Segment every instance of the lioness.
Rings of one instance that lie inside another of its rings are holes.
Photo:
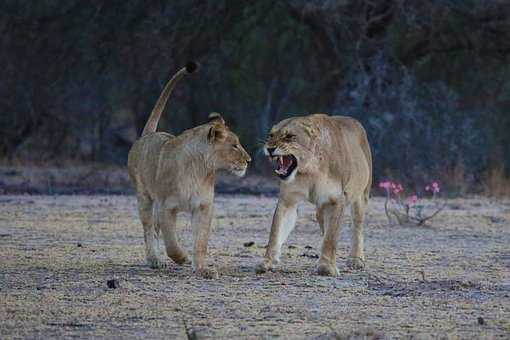
[[[192,261],[193,269],[200,275],[207,278],[217,277],[217,271],[206,267],[205,260],[213,213],[215,174],[218,169],[225,169],[239,176],[244,175],[251,158],[241,145],[237,136],[231,132],[219,114],[211,113],[209,122],[185,131],[177,136],[162,132],[156,132],[157,125],[166,103],[177,81],[187,74],[194,72],[199,66],[195,63],[189,63],[172,77],[163,90],[143,130],[141,138],[134,143],[128,155],[128,169],[130,178],[136,190],[140,218],[143,225],[147,262],[153,268],[160,268],[164,262],[158,257],[158,235],[162,233],[167,254],[176,264],[182,264],[188,261],[188,256],[178,243],[176,232],[176,214],[180,211],[190,212],[193,235],[193,254]]]
[[[324,236],[317,274],[333,276],[339,275],[336,265],[336,249],[342,214],[346,205],[352,203],[351,211],[353,220],[351,257],[349,263],[351,267],[361,269],[364,264],[363,225],[365,210],[368,202],[372,176],[372,162],[371,153],[365,130],[357,120],[347,117],[337,116],[333,117],[323,114],[315,114],[303,117],[291,118],[282,121],[273,127],[264,146],[264,151],[274,162],[276,166],[275,172],[281,180],[278,204],[273,218],[269,241],[264,260],[257,267],[257,272],[261,273],[272,269],[279,260],[281,247],[294,227],[297,215],[296,210],[298,202],[306,199],[317,206],[316,216]]]

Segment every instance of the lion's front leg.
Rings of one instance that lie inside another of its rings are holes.
[[[325,234],[323,240],[321,256],[320,256],[318,268],[318,274],[326,276],[338,276],[338,270],[336,266],[336,254],[337,244],[344,207],[343,202],[329,202],[317,208],[323,217],[322,222],[325,225],[320,228],[325,230]]]
[[[273,269],[274,265],[279,262],[281,250],[281,247],[288,237],[290,233],[294,228],[297,216],[297,203],[289,203],[280,199],[274,214],[272,224],[269,241],[264,260],[257,266],[256,271],[259,273],[263,273]]]
[[[218,275],[215,269],[206,268],[206,257],[212,221],[213,211],[212,203],[208,203],[206,204],[201,204],[197,207],[193,209],[191,221],[193,232],[193,257],[192,262],[194,271],[205,278],[217,278]]]

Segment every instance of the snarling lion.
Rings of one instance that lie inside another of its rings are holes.
[[[286,119],[274,126],[264,147],[265,152],[275,164],[275,171],[281,181],[277,207],[273,218],[269,241],[264,260],[257,266],[257,272],[261,273],[272,269],[279,260],[282,245],[295,225],[297,215],[296,210],[299,201],[307,200],[316,205],[317,209],[316,215],[323,235],[322,250],[318,265],[318,275],[338,276],[336,264],[336,249],[341,220],[345,206],[351,204],[351,211],[353,222],[351,255],[349,262],[351,267],[361,269],[364,265],[363,226],[365,212],[368,201],[372,178],[372,157],[365,130],[359,122],[349,117],[333,116],[322,114],[314,114],[308,116]]]
[[[180,247],[176,233],[176,214],[181,211],[190,212],[193,235],[193,251],[192,262],[193,268],[199,275],[209,278],[218,277],[215,269],[207,267],[205,261],[213,213],[214,184],[216,171],[220,169],[227,170],[239,176],[244,175],[251,158],[241,145],[237,136],[226,125],[222,117],[216,113],[210,114],[208,123],[190,129],[177,136],[162,132],[156,132],[157,125],[167,101],[177,81],[187,74],[194,72],[199,65],[195,63],[189,63],[172,77],[163,90],[144,128],[140,139],[136,141],[129,152],[128,161],[129,176],[136,190],[140,218],[143,225],[147,263],[154,268],[160,268],[164,263],[159,256],[159,234],[162,234],[167,254],[178,265],[189,261],[186,251]]]

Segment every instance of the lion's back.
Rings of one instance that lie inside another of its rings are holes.
[[[347,176],[353,181],[355,186],[365,188],[366,194],[370,190],[372,179],[372,155],[366,131],[360,122],[352,117],[342,116],[326,116],[323,118],[328,129],[332,130],[332,134],[336,140],[334,150],[332,150],[332,157],[339,158],[338,162],[332,161],[337,164],[337,170],[342,172],[346,171],[350,172]]]
[[[372,165],[372,159],[370,147],[366,131],[361,123],[357,120],[351,117],[343,116],[334,116],[330,118],[335,120],[339,129],[343,133],[347,135],[346,137],[351,139],[351,142],[362,147],[363,153],[367,161]]]
[[[157,132],[155,133],[150,133],[142,137],[135,142],[129,152],[128,157],[128,173],[133,184],[137,190],[141,189],[140,186],[150,186],[153,180],[155,179],[161,150],[164,144],[175,137],[170,134],[163,132]]]

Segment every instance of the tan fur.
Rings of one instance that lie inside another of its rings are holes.
[[[144,228],[147,261],[152,268],[160,268],[164,262],[159,258],[158,245],[159,232],[162,234],[167,254],[175,263],[182,264],[188,261],[188,257],[184,249],[180,247],[176,233],[176,214],[181,211],[190,212],[193,232],[193,254],[192,261],[194,270],[204,277],[213,277],[218,276],[214,269],[208,269],[205,262],[206,253],[213,214],[213,206],[215,175],[217,170],[225,169],[242,177],[251,158],[240,144],[238,137],[226,126],[223,119],[218,113],[210,114],[210,122],[188,130],[177,136],[162,132],[154,132],[164,106],[160,101],[166,101],[176,81],[187,71],[183,68],[169,81],[148,121],[141,138],[134,143],[128,155],[128,169],[131,181],[136,189],[140,218]]]
[[[351,210],[353,221],[352,245],[350,265],[356,268],[362,268],[364,264],[363,229],[364,216],[369,197],[372,178],[372,162],[371,153],[365,130],[357,120],[347,117],[314,114],[309,116],[285,119],[273,127],[265,147],[265,151],[274,148],[273,155],[295,155],[298,165],[293,175],[281,181],[278,204],[273,219],[269,241],[264,260],[257,268],[258,273],[272,269],[279,260],[281,247],[294,227],[297,204],[306,199],[317,206],[317,219],[324,237],[318,268],[318,274],[336,276],[338,272],[336,265],[336,249],[341,220],[345,205],[353,204]]]

